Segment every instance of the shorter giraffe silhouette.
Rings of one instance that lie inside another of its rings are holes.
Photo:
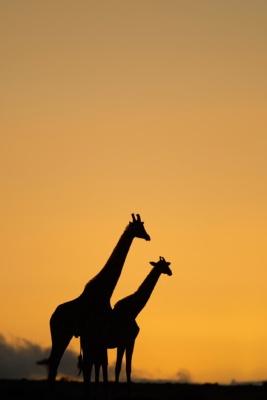
[[[163,257],[160,257],[158,262],[149,262],[153,267],[145,279],[136,292],[118,301],[115,305],[112,311],[112,316],[108,332],[108,339],[107,348],[117,348],[117,357],[115,371],[115,383],[119,383],[119,377],[121,369],[122,361],[125,351],[126,353],[126,372],[128,388],[128,395],[130,393],[132,357],[134,349],[135,341],[140,329],[136,322],[136,318],[145,306],[150,297],[161,274],[172,275],[172,271],[169,267],[170,263],[166,261]],[[81,334],[81,346],[83,350],[86,349],[90,355],[90,367],[86,366],[87,372],[91,373],[92,367],[95,366],[95,378],[97,383],[99,379],[99,371],[102,366],[104,382],[107,386],[107,350],[99,351],[98,346],[92,346],[92,342],[88,342],[87,337]]]

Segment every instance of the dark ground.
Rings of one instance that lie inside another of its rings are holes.
[[[151,383],[134,383],[132,386],[132,400],[167,400],[171,399],[184,400],[232,400],[236,399],[245,400],[267,400],[267,384],[260,386],[249,385],[231,386],[223,386],[215,384],[205,384],[201,385],[193,384]],[[13,380],[0,380],[0,400],[43,400],[47,399],[46,392],[46,381]],[[58,381],[56,384],[56,400],[83,400],[83,383],[75,382]],[[121,383],[119,387],[117,399],[120,400],[126,399],[127,388],[125,384]],[[112,400],[112,395],[114,388],[112,382],[110,385],[110,397]],[[96,398],[94,394],[94,388],[92,384],[92,399]],[[100,386],[100,393],[102,393],[102,386]]]

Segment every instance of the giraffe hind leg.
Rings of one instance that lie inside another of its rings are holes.
[[[60,363],[62,357],[72,337],[72,334],[65,334],[60,336],[56,338],[57,339],[53,338],[52,343],[52,347],[49,359],[49,364],[48,381],[50,385],[51,386],[54,382],[56,378],[58,367]]]

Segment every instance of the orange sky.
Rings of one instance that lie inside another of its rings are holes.
[[[1,257],[2,273],[0,294],[1,312],[0,333],[10,342],[19,337],[44,347],[50,346],[49,318],[57,305],[78,296],[86,283],[102,268],[133,213],[140,213],[151,239],[150,243],[135,239],[111,303],[136,290],[150,269],[149,261],[157,261],[160,254],[172,262],[173,277],[162,276],[147,306],[138,318],[141,331],[136,343],[133,364],[135,375],[158,379],[176,379],[178,371],[187,370],[194,382],[229,382],[233,380],[261,380],[267,377],[266,209],[267,147],[266,122],[267,3],[263,0],[205,1],[138,1],[44,1],[1,2],[1,118],[0,122],[1,208]],[[70,348],[79,352],[79,340],[72,340]],[[110,361],[114,361],[114,352],[110,352]]]

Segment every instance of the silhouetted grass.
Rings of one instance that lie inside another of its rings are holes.
[[[132,400],[172,400],[170,399],[184,400],[266,400],[267,396],[267,385],[257,386],[253,385],[225,386],[214,384],[205,384],[201,385],[193,384],[152,383],[151,383],[133,383],[132,388]],[[0,396],[1,400],[43,400],[47,398],[46,393],[46,381],[12,380],[0,380]],[[56,382],[56,400],[81,400],[84,396],[83,383],[71,381],[71,382],[62,380]],[[119,385],[117,398],[122,400],[127,398],[127,388],[125,383],[120,383]],[[110,382],[110,398],[113,399],[114,388],[114,384]],[[95,398],[95,387],[92,383],[92,398]],[[102,393],[102,385],[100,382],[99,392]]]

